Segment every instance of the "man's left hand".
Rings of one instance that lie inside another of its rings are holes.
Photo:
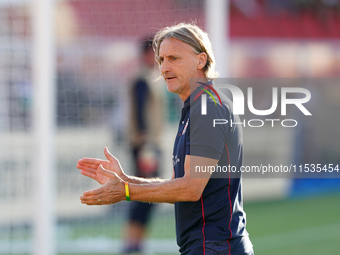
[[[109,178],[107,182],[99,188],[94,190],[88,191],[83,193],[83,196],[80,197],[81,203],[89,205],[100,205],[117,203],[121,201],[125,200],[125,183],[116,173],[105,170],[101,164],[98,168],[101,174],[102,174]]]

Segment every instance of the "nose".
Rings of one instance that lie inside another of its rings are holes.
[[[161,65],[161,73],[163,77],[167,74],[166,73],[170,72],[170,68],[167,62],[167,61],[164,60]]]

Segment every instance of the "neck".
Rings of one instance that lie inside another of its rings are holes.
[[[195,78],[191,79],[191,83],[186,92],[185,90],[185,93],[179,94],[179,96],[182,100],[183,102],[189,97],[191,93],[197,89],[201,84],[199,83],[205,83],[209,80],[208,79],[204,77],[205,78]]]

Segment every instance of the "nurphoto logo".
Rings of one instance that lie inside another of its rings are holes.
[[[310,116],[312,115],[303,104],[307,103],[311,99],[311,95],[310,91],[304,88],[296,87],[282,87],[280,91],[280,96],[279,98],[277,86],[272,88],[272,103],[270,109],[260,110],[255,108],[253,102],[253,87],[247,87],[247,106],[249,111],[253,114],[259,116],[266,116],[274,113],[277,109],[280,99],[281,112],[281,116],[287,116],[287,105],[294,105],[306,116]],[[218,84],[215,88],[223,88],[227,89],[231,92],[233,101],[233,111],[234,115],[245,115],[245,97],[241,89],[234,85],[228,84]],[[265,119],[256,119],[244,120],[241,122],[229,122],[230,125],[240,124],[245,127],[247,123],[249,127],[260,127],[264,126],[265,122],[269,122],[273,128],[276,122],[280,122],[283,127],[295,127],[299,123],[294,119]],[[220,104],[222,105],[220,97],[216,90],[210,85],[204,84],[206,88],[200,88],[202,91],[198,93],[194,100],[201,96],[201,115],[206,115],[207,113],[207,94],[211,97],[216,107],[217,103],[212,93],[207,90],[210,89],[216,96],[219,100]],[[213,126],[228,124],[228,119],[214,119]],[[303,98],[288,98],[287,94],[294,94],[301,94]],[[208,93],[203,95],[203,92]]]

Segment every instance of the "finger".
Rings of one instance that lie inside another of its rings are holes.
[[[84,168],[78,168],[81,170],[81,174],[85,176],[89,177],[96,180],[97,176],[97,174],[96,170],[92,169]]]
[[[76,167],[81,170],[84,169],[91,169],[95,171],[98,167],[100,165],[95,166],[97,165],[88,165],[80,164],[78,163]]]
[[[117,160],[117,158],[115,157],[109,152],[108,147],[105,147],[104,152],[106,158],[111,162],[116,162]]]
[[[83,175],[93,179],[96,180],[97,176],[95,173],[92,173],[88,171],[82,170],[81,173]]]
[[[77,167],[78,169],[90,172],[92,173],[96,173],[96,169],[98,168],[91,168],[86,166],[80,165],[78,163]]]
[[[99,166],[99,164],[103,162],[104,161],[102,161],[97,164],[85,163],[80,160],[76,163],[78,164],[76,165],[89,167],[95,169]]]
[[[81,196],[80,199],[82,204],[91,205],[99,205],[110,204],[106,201],[102,199],[104,198],[98,198],[98,196],[94,197],[95,196],[91,197],[87,197],[89,198]]]
[[[101,165],[100,164],[98,168],[102,174],[112,179],[117,178],[118,178],[118,175],[115,173],[107,170]]]
[[[101,159],[93,158],[83,158],[79,160],[78,161],[78,162],[82,162],[84,164],[93,164],[98,165],[100,164],[102,160]]]
[[[99,195],[103,193],[104,191],[104,189],[102,185],[100,188],[84,192],[83,195],[85,197],[89,197]]]

